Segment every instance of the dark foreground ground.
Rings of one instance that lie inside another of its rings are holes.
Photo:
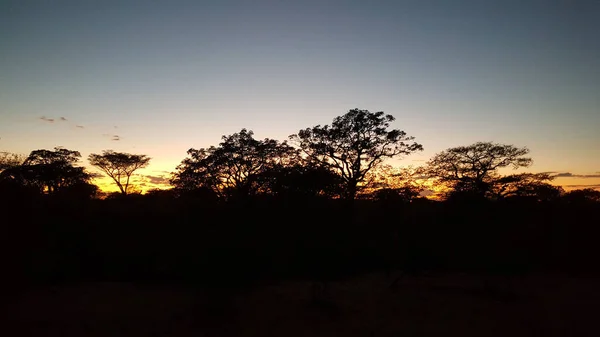
[[[599,279],[588,277],[571,277],[563,275],[531,275],[517,279],[460,274],[452,274],[404,277],[395,289],[388,286],[395,279],[377,273],[330,284],[329,299],[318,303],[311,302],[311,284],[307,282],[293,282],[261,286],[245,291],[222,290],[209,292],[192,288],[160,285],[136,285],[128,283],[87,283],[65,286],[43,286],[27,289],[20,294],[12,293],[12,299],[4,301],[6,323],[0,326],[0,336],[366,336],[600,336],[598,316],[600,301]]]

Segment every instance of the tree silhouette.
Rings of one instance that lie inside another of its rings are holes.
[[[281,143],[273,139],[258,140],[254,139],[252,131],[244,129],[231,135],[222,137],[222,141],[218,147],[213,146],[209,148],[193,149],[188,150],[188,155],[178,167],[171,180],[172,185],[181,190],[191,190],[203,188],[209,188],[224,198],[230,198],[238,196],[242,197],[257,193],[260,189],[258,178],[259,174],[275,167],[288,165],[296,160],[297,152],[285,142]]]
[[[178,190],[179,194],[189,194],[201,190],[209,190],[219,192],[219,182],[215,175],[212,172],[212,168],[208,162],[209,153],[208,153],[207,149],[194,149],[192,148],[187,151],[188,157],[184,159],[172,176],[170,183],[174,188]]]
[[[280,165],[266,170],[260,174],[257,180],[265,193],[281,198],[294,199],[302,199],[323,197],[328,198],[334,198],[340,196],[343,190],[343,182],[338,175],[326,167],[311,165],[304,165],[298,163],[288,166],[284,166]]]
[[[5,170],[14,167],[21,165],[25,160],[26,158],[23,156],[18,154],[7,152],[0,152],[0,173]]]
[[[437,154],[429,161],[424,169],[423,173],[435,179],[440,183],[449,185],[453,189],[453,193],[471,194],[478,197],[482,197],[493,191],[495,185],[500,177],[498,169],[511,166],[515,169],[529,166],[533,159],[524,157],[530,151],[526,148],[519,148],[512,145],[497,144],[490,142],[479,142],[469,146],[461,146],[448,149]],[[518,180],[519,176],[514,176],[511,178]],[[507,182],[511,180],[506,178]]]
[[[139,155],[119,152],[115,152],[111,150],[106,150],[101,154],[90,154],[88,158],[90,164],[97,167],[114,180],[120,191],[124,196],[128,193],[130,186],[130,178],[135,171],[141,168],[147,167],[151,159],[145,155]]]
[[[21,165],[14,165],[3,170],[2,175],[5,179],[9,179],[23,186],[32,187],[36,189],[41,193],[55,194],[59,192],[64,193],[68,189],[75,189],[91,191],[93,189],[89,183],[91,175],[86,172],[84,168],[75,166],[81,156],[79,152],[57,147],[53,150],[36,150],[31,152]],[[17,162],[13,160],[13,164]]]
[[[0,197],[3,197],[13,199],[18,195],[22,195],[27,193],[32,194],[36,193],[36,188],[24,188],[23,180],[18,178],[21,177],[21,173],[19,169],[20,165],[25,161],[26,157],[18,154],[7,152],[0,152]]]
[[[379,166],[385,159],[413,153],[422,150],[422,145],[415,142],[409,143],[415,138],[407,136],[405,132],[396,129],[388,130],[391,122],[395,120],[393,116],[378,112],[372,113],[367,110],[353,109],[344,115],[334,118],[332,125],[316,126],[302,130],[289,138],[298,145],[308,161],[316,162],[333,170],[341,176],[346,185],[344,197],[349,200],[354,200],[358,191],[359,184],[363,182],[367,174],[373,169]]]
[[[367,175],[367,182],[364,187],[362,195],[367,198],[372,198],[378,200],[409,202],[418,197],[425,189],[423,185],[418,180],[422,178],[420,170],[412,167],[393,167],[390,165],[382,165],[378,169],[374,170]]]
[[[496,199],[500,199],[512,197],[525,198],[534,198],[540,201],[548,201],[558,199],[564,192],[561,187],[550,185],[552,184],[547,183],[555,178],[545,173],[522,173],[504,176],[497,179],[492,186],[492,192]]]
[[[572,190],[564,194],[564,198],[567,202],[583,204],[588,203],[600,203],[600,191],[589,188],[582,189]]]

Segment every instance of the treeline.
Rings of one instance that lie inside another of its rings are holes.
[[[283,143],[272,139],[258,140],[247,129],[223,138],[217,146],[191,150],[173,174],[171,190],[157,190],[141,195],[130,193],[132,175],[151,161],[147,156],[107,151],[89,156],[89,162],[114,180],[122,196],[100,200],[96,198],[97,188],[91,183],[93,175],[78,165],[79,152],[63,149],[33,151],[26,159],[5,153],[0,162],[0,203],[3,215],[2,262],[13,283],[103,280],[158,281],[245,285],[260,281],[293,278],[331,280],[369,271],[410,270],[456,270],[491,273],[522,273],[538,271],[575,272],[597,272],[597,226],[600,192],[592,190],[565,191],[550,184],[551,175],[528,173],[501,175],[498,169],[528,167],[532,161],[526,148],[486,142],[448,149],[434,156],[423,168],[399,169],[383,165],[385,159],[408,155],[423,148],[403,131],[390,129],[391,115],[354,109],[327,125],[304,129]],[[427,188],[438,190],[443,202],[423,198]]]
[[[409,201],[428,193],[437,192],[442,199],[477,198],[497,200],[513,197],[552,200],[562,197],[600,201],[600,192],[589,189],[566,194],[562,189],[549,183],[554,178],[549,174],[521,173],[501,176],[498,169],[509,167],[516,169],[530,166],[533,160],[527,156],[528,149],[510,145],[481,142],[471,145],[451,148],[435,155],[425,166],[416,168],[394,168],[384,164],[385,159],[402,158],[424,148],[403,131],[389,128],[394,116],[355,109],[334,119],[332,124],[303,129],[282,142],[272,139],[256,140],[252,131],[244,129],[237,133],[222,137],[222,142],[215,146],[188,150],[188,155],[172,174],[170,181],[174,196],[193,196],[224,201],[263,197],[293,200],[311,198],[342,199],[350,202],[358,198],[393,199]],[[82,198],[97,197],[98,188],[92,184],[92,178],[98,176],[77,165],[81,157],[80,152],[59,148],[53,150],[35,150],[26,159],[10,153],[0,154],[0,187],[5,194],[31,193]],[[112,179],[122,195],[130,194],[132,185],[131,178],[137,170],[148,166],[151,159],[145,155],[121,153],[108,150],[100,154],[90,154],[88,160],[91,165]]]

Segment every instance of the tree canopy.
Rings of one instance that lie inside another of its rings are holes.
[[[512,197],[529,198],[534,198],[540,200],[554,200],[559,198],[565,191],[560,187],[549,184],[554,178],[554,177],[546,173],[522,173],[508,175],[498,178],[492,188],[492,192],[496,199],[500,199]]]
[[[75,166],[79,160],[81,156],[79,152],[58,147],[53,150],[36,150],[31,152],[27,158],[19,165],[17,164],[18,160],[13,156],[12,164],[2,171],[2,175],[5,180],[9,180],[20,185],[33,188],[37,190],[41,193],[53,194],[63,192],[68,189],[82,188],[82,186],[91,193],[95,193],[95,189],[92,190],[90,182],[91,176],[84,168]]]
[[[426,189],[419,180],[421,174],[417,168],[409,167],[394,167],[390,165],[384,165],[368,174],[368,181],[363,191],[363,195],[368,198],[397,202],[410,202],[418,197]]]
[[[352,200],[356,197],[359,185],[370,171],[378,166],[386,159],[410,154],[423,149],[422,145],[411,141],[415,138],[408,135],[403,131],[396,129],[388,130],[392,121],[396,120],[393,116],[380,111],[372,113],[367,110],[352,109],[347,113],[334,119],[331,125],[319,125],[301,130],[296,134],[289,137],[298,145],[306,159],[332,169],[341,176],[346,185],[345,198]]]
[[[499,173],[499,169],[509,167],[516,169],[530,166],[533,160],[526,156],[530,151],[526,148],[521,148],[510,145],[487,142],[480,142],[467,146],[461,146],[448,149],[437,154],[429,161],[424,169],[423,173],[441,184],[451,188],[451,196],[459,193],[463,195],[469,194],[476,197],[490,197],[498,199],[509,197],[524,197],[543,194],[547,198],[560,195],[562,191],[547,183],[553,179],[550,175],[526,173],[514,174],[504,176]]]
[[[21,165],[25,160],[26,157],[23,156],[15,153],[5,152],[0,152],[0,173],[6,169]]]
[[[585,189],[572,190],[566,193],[565,193],[564,197],[568,202],[575,203],[583,204],[588,203],[600,203],[600,191],[589,188],[583,188]]]
[[[267,169],[258,176],[258,181],[261,187],[263,193],[276,197],[286,199],[296,199],[333,198],[339,197],[343,191],[343,182],[338,174],[325,167],[312,165],[298,161],[299,162],[286,166],[280,165]]]
[[[237,196],[245,196],[256,193],[260,188],[258,178],[260,174],[276,167],[288,165],[296,159],[297,152],[285,142],[281,143],[272,139],[256,140],[252,131],[243,129],[239,132],[222,137],[222,142],[217,146],[212,146],[208,148],[192,149],[188,150],[188,155],[177,168],[171,180],[171,184],[181,190],[187,191],[202,188],[209,188],[222,197],[229,198]]]
[[[408,203],[425,195],[433,195],[458,200],[523,198],[529,200],[566,200],[579,202],[597,200],[599,192],[592,190],[567,193],[560,187],[549,183],[556,177],[550,174],[523,172],[507,174],[508,168],[516,169],[529,167],[532,163],[528,148],[490,142],[478,142],[470,145],[453,147],[437,153],[422,168],[394,168],[386,159],[401,158],[424,148],[403,131],[391,127],[394,117],[381,111],[373,112],[353,108],[343,115],[334,118],[330,125],[319,125],[301,130],[282,142],[267,138],[260,140],[255,138],[252,130],[243,129],[230,135],[224,135],[218,145],[202,148],[191,148],[171,176],[170,183],[175,189],[165,195],[180,196],[184,194],[191,199],[218,200],[233,200],[239,198],[255,197],[259,200],[273,200],[344,199],[350,201],[357,199],[385,200],[387,206],[400,202]],[[0,182],[5,196],[10,194],[9,189],[25,195],[48,194],[79,188],[81,193],[96,194],[90,186],[91,174],[77,165],[81,157],[79,152],[57,147],[52,150],[34,150],[27,157],[0,151]],[[131,180],[136,171],[148,166],[151,158],[145,155],[104,150],[101,154],[91,153],[88,158],[89,163],[103,172],[114,181],[119,190],[115,196],[142,192]]]
[[[111,150],[106,150],[101,154],[90,154],[88,158],[90,164],[100,169],[113,180],[123,195],[127,194],[131,185],[130,178],[136,170],[146,167],[152,159],[145,155],[139,155],[120,152],[115,152]]]

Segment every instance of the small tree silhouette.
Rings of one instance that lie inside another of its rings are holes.
[[[437,154],[427,163],[424,174],[434,178],[438,183],[450,185],[452,189],[451,196],[461,195],[465,196],[470,195],[476,198],[485,197],[492,193],[498,183],[515,183],[514,179],[519,180],[519,176],[513,176],[513,182],[508,179],[500,182],[501,177],[498,173],[498,169],[511,166],[515,169],[531,165],[532,159],[524,156],[530,152],[527,148],[519,148],[512,145],[498,144],[490,142],[479,142],[469,146],[461,146],[448,149]]]
[[[577,204],[596,203],[600,203],[600,191],[589,188],[582,189],[572,190],[564,194],[564,199],[568,202]]]
[[[25,161],[26,157],[22,155],[14,153],[6,152],[0,152],[0,173],[5,170],[10,168],[15,167],[20,165]]]
[[[145,155],[139,155],[117,152],[111,150],[107,150],[100,154],[90,154],[88,158],[90,164],[97,167],[114,180],[120,191],[123,195],[127,195],[130,185],[130,179],[133,173],[137,170],[145,167],[149,164],[150,158]]]

